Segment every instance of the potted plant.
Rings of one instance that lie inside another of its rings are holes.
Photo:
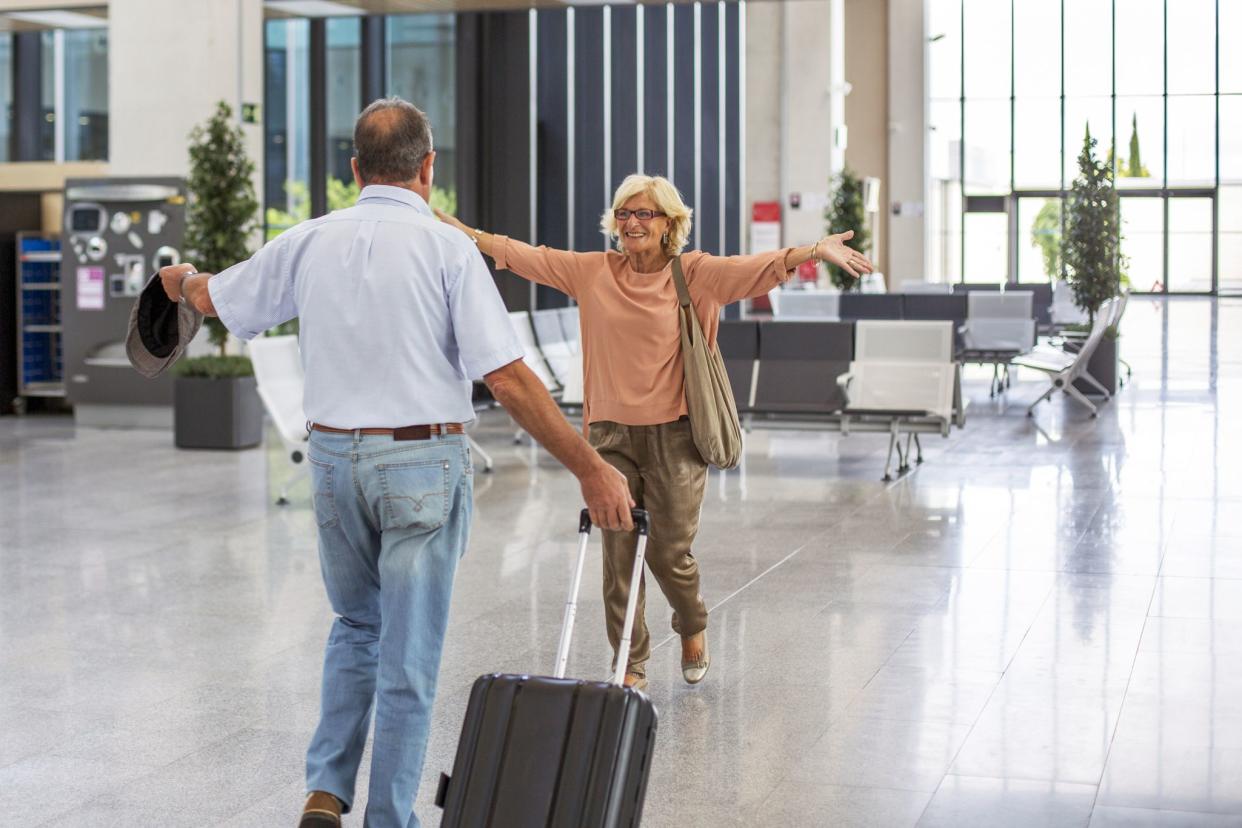
[[[203,272],[216,273],[250,257],[249,240],[258,228],[259,203],[251,179],[255,167],[245,150],[243,134],[226,102],[220,101],[212,118],[192,131],[190,137],[186,244],[186,259]],[[174,404],[174,443],[181,448],[239,449],[256,445],[261,441],[263,412],[249,358],[227,355],[228,331],[218,319],[209,317],[204,322],[216,354],[183,360],[175,367]]]
[[[1065,206],[1065,227],[1062,249],[1064,265],[1076,305],[1088,314],[1089,321],[1093,326],[1096,314],[1104,303],[1118,295],[1122,274],[1122,267],[1119,201],[1111,164],[1097,160],[1094,150],[1097,141],[1091,137],[1088,127],[1078,160],[1079,174],[1073,183]],[[1088,364],[1088,372],[1114,394],[1117,387],[1117,331],[1110,330],[1100,343]],[[1089,386],[1079,386],[1086,394],[1092,391]]]
[[[828,223],[826,232],[830,235],[854,231],[850,246],[867,255],[870,245],[870,234],[867,228],[862,180],[846,166],[834,179],[833,194],[824,216]],[[827,268],[832,283],[843,291],[861,289],[861,279],[855,279],[836,265],[828,264]]]

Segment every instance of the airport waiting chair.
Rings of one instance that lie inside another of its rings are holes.
[[[1073,353],[1047,347],[1033,349],[1011,360],[1012,365],[1038,371],[1046,375],[1050,382],[1050,387],[1027,408],[1027,416],[1033,416],[1033,410],[1039,403],[1050,399],[1055,392],[1059,390],[1081,403],[1088,409],[1092,418],[1098,417],[1098,407],[1074,385],[1079,379],[1098,389],[1109,400],[1110,395],[1105,387],[1087,372],[1087,364],[1113,320],[1117,304],[1121,300],[1117,298],[1107,302],[1097,311],[1094,323],[1088,335],[1077,352]]]
[[[548,391],[555,396],[559,395],[562,387],[553,374],[538,344],[535,334],[530,313],[526,311],[515,311],[508,314],[524,350],[524,361],[540,380]]]
[[[968,363],[992,364],[993,370],[990,397],[1002,392],[1011,384],[1008,370],[1009,360],[1033,348],[1036,337],[1036,321],[1033,315],[1033,291],[1004,291],[979,290],[967,293],[967,319],[959,329],[962,337],[961,361]]]
[[[1067,280],[1059,280],[1052,288],[1052,297],[1050,311],[1050,323],[1055,330],[1071,325],[1085,325],[1088,321],[1088,315],[1075,304],[1072,288]]]
[[[558,318],[560,322],[564,340],[573,354],[580,354],[581,346],[580,313],[578,305],[558,309]]]
[[[578,345],[575,339],[572,345],[561,322],[562,308],[549,308],[531,312],[530,317],[535,337],[536,344],[558,385],[564,387],[573,368],[572,363]]]
[[[901,284],[896,293],[911,295],[952,295],[954,291],[952,284],[931,283],[920,281],[909,281]]]
[[[289,488],[304,479],[309,479],[309,467],[305,460],[309,435],[307,419],[303,411],[304,378],[297,335],[254,337],[248,344],[248,352],[254,371],[258,394],[279,435],[293,474],[286,478],[277,501],[277,505],[287,505]]]
[[[841,413],[840,431],[847,435],[852,431],[887,431],[890,438],[883,479],[890,481],[893,455],[898,455],[897,474],[910,471],[912,452],[916,465],[923,462],[919,433],[937,433],[947,437],[952,426],[965,427],[965,405],[961,396],[960,367],[954,358],[954,327],[951,321],[895,320],[863,320],[856,323],[854,358],[847,373],[837,379],[847,402]],[[900,441],[905,434],[904,452]]]
[[[754,377],[750,423],[762,418],[821,420],[836,416],[845,401],[834,379],[847,371],[853,358],[853,325],[845,322],[819,321],[772,321],[758,323],[758,345],[759,363]]]
[[[902,319],[903,309],[903,296],[899,294],[872,294],[852,292],[841,293],[839,315],[842,320],[880,319],[897,320]]]
[[[739,415],[745,415],[753,409],[755,382],[759,366],[759,323],[747,320],[723,320],[718,324],[717,345],[727,372]]]
[[[774,318],[795,320],[810,319],[835,320],[839,317],[840,292],[835,291],[808,290],[779,290],[772,304]]]

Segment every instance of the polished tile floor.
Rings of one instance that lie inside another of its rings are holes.
[[[1059,398],[1029,421],[1022,412],[1042,387],[1033,377],[1018,377],[1006,403],[988,400],[986,373],[972,373],[970,419],[965,432],[926,441],[927,463],[904,480],[882,484],[884,436],[762,430],[749,439],[744,471],[712,475],[698,547],[711,614],[712,671],[697,689],[681,684],[665,606],[652,600],[652,630],[661,631],[650,674],[661,727],[644,822],[650,826],[1242,825],[1242,300],[1133,300],[1121,346],[1134,380],[1096,421]],[[270,449],[231,453],[176,452],[167,433],[78,430],[65,418],[0,419],[0,826],[292,826],[301,800],[302,754],[316,715],[320,654],[330,617],[319,579],[307,492],[283,509],[271,504],[283,470]],[[488,415],[478,435],[497,458],[496,473],[479,477],[476,530],[459,576],[430,750],[417,810],[427,825],[439,824],[431,799],[437,774],[450,766],[469,684],[482,671],[550,669],[575,542],[576,486],[543,452],[510,443],[504,415]],[[606,672],[598,566],[589,567],[571,672],[598,678]]]

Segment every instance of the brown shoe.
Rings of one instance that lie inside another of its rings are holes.
[[[308,797],[297,828],[340,828],[341,822],[342,803],[334,796],[328,793],[320,791],[312,791]]]

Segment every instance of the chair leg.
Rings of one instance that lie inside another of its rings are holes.
[[[1106,401],[1111,399],[1111,394],[1106,387],[1088,372],[1084,371],[1081,375],[1080,378],[1095,388],[1103,394]]]
[[[901,464],[899,468],[899,472],[904,473],[910,471],[911,467],[910,462],[911,452],[911,448],[913,433],[908,431],[905,450],[901,457]]]
[[[1067,383],[1063,388],[1064,392],[1088,408],[1090,412],[1090,416],[1094,418],[1098,416],[1098,407],[1071,383]]]
[[[894,449],[898,448],[898,435],[894,427],[890,432],[890,441],[884,471],[883,482],[890,482],[892,478],[890,471]]]
[[[1042,395],[1035,400],[1028,408],[1026,413],[1028,417],[1033,416],[1033,410],[1038,404],[1046,400],[1049,400],[1057,388],[1054,384]]]
[[[916,449],[916,465],[920,465],[924,462],[921,450],[921,443],[917,433],[912,433],[914,445]]]
[[[291,455],[290,460],[293,473],[285,477],[276,505],[284,506],[290,503],[288,495],[293,486],[303,481],[310,479],[309,466],[305,459],[295,460]]]
[[[485,452],[473,437],[467,436],[471,450],[479,456],[483,462],[483,471],[490,474],[493,470],[493,461],[491,456]]]

